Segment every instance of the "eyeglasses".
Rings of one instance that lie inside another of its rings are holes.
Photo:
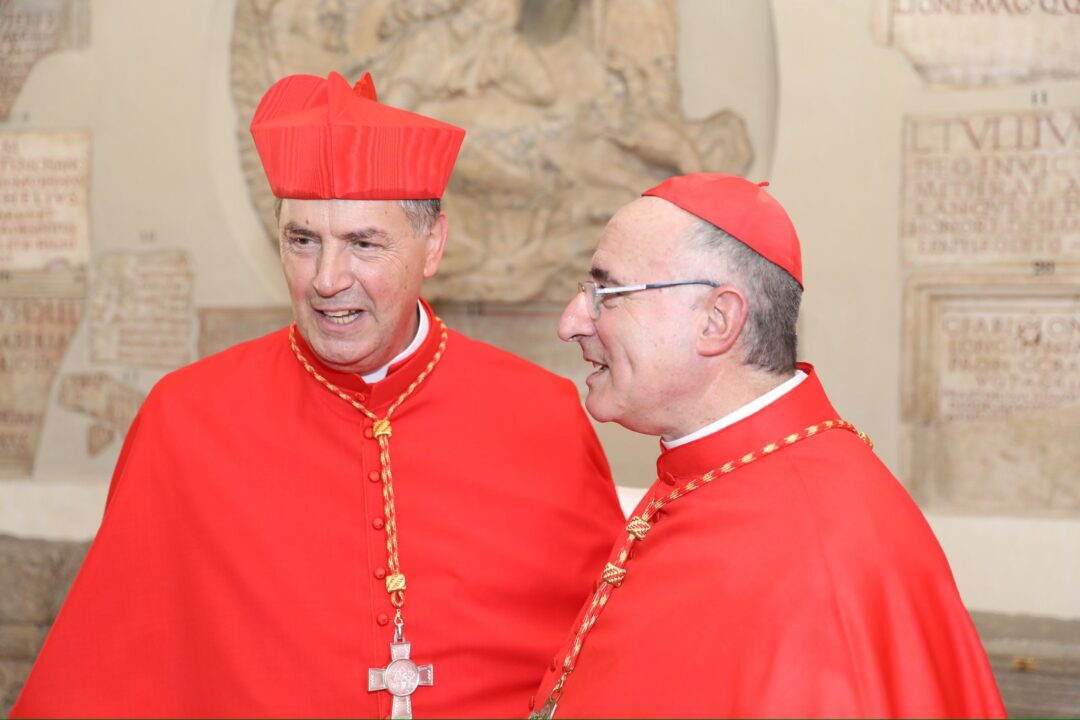
[[[718,283],[706,280],[688,280],[657,283],[640,284],[612,287],[598,287],[594,281],[587,281],[579,283],[579,290],[584,295],[592,320],[598,320],[601,313],[601,303],[605,297],[609,296],[625,294],[647,290],[687,285],[704,285],[715,288],[720,287]]]

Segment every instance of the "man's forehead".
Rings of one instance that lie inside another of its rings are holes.
[[[636,272],[638,264],[655,264],[671,258],[673,251],[678,250],[693,220],[692,216],[667,201],[652,197],[644,197],[631,202],[616,213],[606,227],[593,258],[592,267],[594,278],[597,270],[617,278],[622,268],[629,268]]]
[[[288,198],[282,200],[282,207],[279,220],[282,227],[291,224],[297,226],[312,226],[330,223],[347,225],[395,223],[406,219],[404,211],[397,200],[300,199]]]

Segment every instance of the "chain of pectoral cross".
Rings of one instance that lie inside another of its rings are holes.
[[[719,478],[786,447],[829,430],[841,429],[853,432],[869,446],[874,447],[869,437],[844,420],[837,419],[811,425],[799,433],[791,434],[778,441],[767,444],[756,453],[752,452],[692,479],[662,497],[652,499],[639,516],[632,517],[626,527],[627,536],[614,560],[606,564],[591,601],[562,664],[562,673],[550,692],[544,705],[531,714],[529,718],[551,718],[563,693],[567,680],[573,672],[587,636],[595,624],[615,589],[621,586],[627,574],[626,566],[635,543],[644,541],[651,527],[651,521],[662,508]]]
[[[392,434],[390,418],[397,409],[430,374],[444,354],[448,338],[445,324],[436,316],[435,322],[439,329],[440,339],[437,351],[425,368],[388,409],[384,417],[380,418],[353,397],[326,379],[308,361],[297,346],[295,337],[296,325],[290,326],[289,335],[292,350],[307,372],[327,389],[373,421],[372,431],[380,450],[380,470],[384,505],[387,559],[386,589],[395,612],[395,634],[391,646],[391,659],[386,668],[369,669],[369,692],[386,689],[393,697],[392,718],[411,718],[411,695],[418,685],[430,686],[434,683],[432,665],[417,666],[410,658],[411,644],[405,641],[403,632],[404,620],[402,614],[405,599],[406,581],[400,565],[395,500],[389,445]]]

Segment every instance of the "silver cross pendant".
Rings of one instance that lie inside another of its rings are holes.
[[[412,719],[411,696],[418,686],[433,686],[433,666],[429,664],[418,666],[410,659],[411,643],[404,641],[402,626],[398,624],[394,640],[391,644],[391,661],[386,668],[371,668],[368,672],[368,691],[373,692],[385,690],[393,696],[391,718]]]

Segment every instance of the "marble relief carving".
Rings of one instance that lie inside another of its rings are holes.
[[[609,0],[381,0],[365,3],[238,0],[232,49],[232,89],[238,113],[242,164],[254,203],[271,238],[274,233],[272,200],[246,127],[261,95],[276,78],[293,71],[324,75],[330,70],[343,71],[350,80],[371,69],[382,100],[461,125],[469,131],[444,202],[451,219],[451,239],[440,273],[425,289],[431,299],[471,302],[565,301],[592,251],[601,229],[616,208],[671,174],[706,170],[740,173],[748,168],[753,155],[742,118],[725,110],[698,121],[684,116],[677,74],[676,11],[673,0],[637,0],[631,4]]]

